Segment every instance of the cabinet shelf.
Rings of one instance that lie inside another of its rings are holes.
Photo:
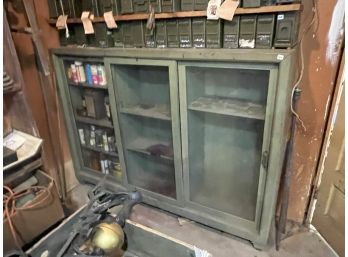
[[[106,151],[102,149],[99,148],[86,145],[82,145],[83,148],[89,150],[102,153],[103,154],[115,157],[118,157],[118,154],[116,152],[112,152]]]
[[[98,126],[110,128],[114,128],[113,127],[112,123],[108,120],[107,119],[103,119],[97,120],[92,118],[79,116],[76,116],[76,121],[83,123],[85,123]]]
[[[71,86],[83,88],[96,89],[108,89],[108,87],[106,86],[92,85],[85,83],[79,83],[69,82],[68,84]]]
[[[143,138],[139,138],[130,143],[130,144],[127,148],[127,150],[144,154],[149,156],[158,157],[165,160],[173,161],[173,154],[172,149],[167,142]],[[169,155],[165,155],[159,153],[164,147],[168,147]],[[156,145],[160,146],[158,147],[158,153],[154,154],[152,153],[157,150],[153,149],[153,151],[149,151],[148,148]]]
[[[299,2],[294,4],[280,5],[258,7],[256,8],[237,8],[235,14],[249,14],[268,13],[286,12],[295,11],[300,11],[302,6]],[[179,18],[202,17],[206,17],[206,10],[202,11],[186,11],[167,13],[159,13],[155,14],[155,19],[162,19]],[[148,13],[137,13],[135,14],[131,14],[114,16],[114,20],[118,21],[143,20],[147,20],[149,15]],[[81,18],[68,18],[66,23],[82,23]],[[104,22],[104,17],[94,17],[93,23]],[[50,19],[49,23],[55,26],[57,19]]]
[[[148,108],[145,107],[141,105],[136,105],[132,106],[122,107],[120,110],[121,113],[139,116],[152,118],[157,119],[170,121],[171,120],[170,113],[169,109],[165,106],[160,106],[156,105],[152,107]]]
[[[218,97],[201,97],[193,101],[189,106],[190,110],[213,113],[218,114],[255,119],[261,120],[265,120],[265,107],[261,105],[250,102],[242,101],[233,99]]]

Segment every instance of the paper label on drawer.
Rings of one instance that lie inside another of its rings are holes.
[[[67,25],[67,21],[68,15],[60,15],[57,20],[56,22],[56,26],[58,30],[65,29]]]
[[[221,4],[221,0],[210,0],[208,4],[207,11],[207,19],[212,20],[217,20],[219,19],[218,12],[218,8],[219,8]]]
[[[279,14],[277,18],[279,20],[283,20],[284,18],[284,14]]]
[[[104,19],[106,24],[109,29],[117,28],[117,25],[113,16],[113,15],[112,11],[108,11],[110,12],[105,12],[103,16],[104,16]]]
[[[86,11],[84,11],[83,13],[82,11],[81,19],[84,28],[85,34],[94,34],[94,30],[92,22],[90,18],[90,12]]]
[[[232,21],[233,18],[236,10],[240,3],[240,1],[230,0],[225,0],[217,11],[218,15],[219,18],[227,20]]]
[[[284,59],[284,55],[280,54],[277,55],[277,60],[283,61],[282,60]]]

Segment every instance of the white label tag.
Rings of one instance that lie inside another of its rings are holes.
[[[279,20],[283,20],[284,18],[284,14],[279,14],[277,18]]]
[[[221,0],[210,0],[208,4],[207,11],[207,19],[212,20],[217,20],[219,19],[218,12],[218,8],[219,8],[221,4]]]
[[[218,9],[217,11],[219,18],[227,20],[232,21],[233,18],[236,10],[239,5],[240,1],[230,0],[225,0]]]
[[[112,11],[108,11],[110,12],[105,12],[103,16],[104,16],[104,19],[106,24],[109,29],[117,28],[117,25],[113,16],[113,15]]]
[[[281,60],[281,62],[284,58],[284,55],[280,54],[277,55],[277,60]]]

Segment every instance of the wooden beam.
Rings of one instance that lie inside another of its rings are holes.
[[[288,12],[301,10],[301,6],[300,2],[295,4],[281,5],[270,6],[266,6],[255,8],[237,8],[235,14],[250,14],[271,13]],[[158,19],[183,18],[200,17],[206,17],[206,11],[183,11],[185,12],[161,13],[155,14],[155,18]],[[145,20],[148,18],[149,13],[139,13],[135,14],[131,14],[114,16],[114,19],[117,21]],[[81,18],[70,18],[66,21],[70,24],[81,23]],[[93,22],[104,22],[104,17],[95,17]],[[49,22],[51,24],[55,24],[57,19],[50,19]]]

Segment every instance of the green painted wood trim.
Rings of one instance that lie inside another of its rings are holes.
[[[95,56],[104,57],[116,57],[139,58],[173,60],[186,60],[207,61],[205,60],[231,61],[238,62],[236,61],[250,62],[257,63],[255,62],[268,63],[280,63],[290,55],[293,54],[294,50],[270,49],[194,49],[196,48],[188,49],[159,49],[137,48],[87,48],[68,47],[64,48],[50,49],[53,54],[65,56],[77,56],[75,55],[91,57]]]

